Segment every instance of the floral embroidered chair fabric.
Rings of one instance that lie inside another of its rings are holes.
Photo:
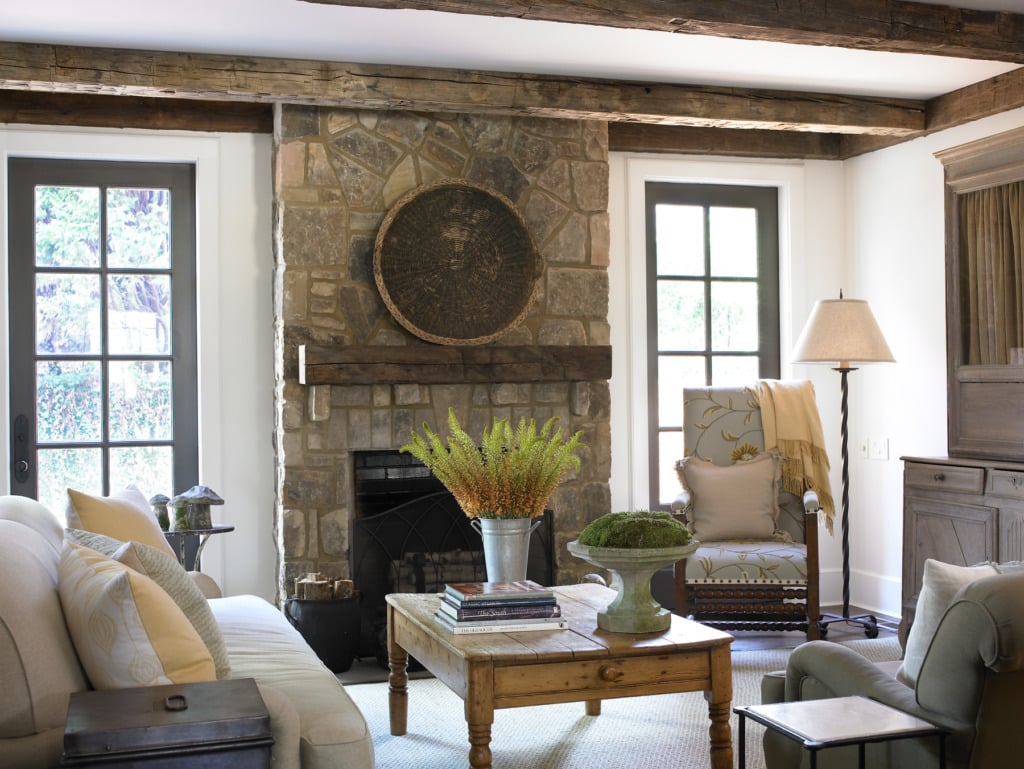
[[[700,542],[698,552],[674,566],[676,612],[722,629],[804,630],[810,638],[818,638],[818,604],[817,493],[804,489],[802,499],[782,489],[781,474],[782,458],[776,449],[766,451],[757,387],[685,388],[683,429],[685,456],[675,464],[683,491],[671,506]]]

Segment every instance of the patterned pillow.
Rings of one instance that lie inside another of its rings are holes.
[[[58,571],[58,589],[64,614],[77,654],[93,687],[97,689],[110,689],[216,680],[216,672],[212,657],[197,632],[171,598],[151,579],[93,550],[68,542],[63,548]]]
[[[752,459],[727,466],[720,466],[692,455],[676,463],[680,482],[692,494],[692,509],[690,513],[690,526],[696,539],[706,542],[739,539],[771,539],[775,536],[778,511],[778,497],[781,474],[781,456],[774,449]]]
[[[65,533],[66,540],[90,548],[132,568],[136,571],[153,579],[172,599],[182,611],[203,640],[214,661],[218,679],[230,678],[230,663],[222,634],[205,597],[177,560],[157,549],[142,543],[134,542],[125,543],[107,536],[70,528]]]
[[[109,536],[124,542],[136,541],[158,548],[174,558],[175,553],[168,543],[142,493],[134,486],[128,486],[125,490],[106,497],[92,495],[67,488],[66,519],[69,528],[85,530]]]

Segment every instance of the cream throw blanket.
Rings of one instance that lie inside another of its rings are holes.
[[[832,535],[835,510],[829,478],[830,465],[824,444],[823,432],[816,404],[813,383],[807,380],[760,380],[755,389],[760,404],[766,451],[776,447],[783,457],[783,488],[799,497],[809,488],[817,493],[828,531]]]

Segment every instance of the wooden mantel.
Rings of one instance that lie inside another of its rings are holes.
[[[298,345],[299,383],[309,385],[327,384],[346,385],[391,384],[482,384],[500,382],[542,382],[607,380],[611,377],[612,347],[604,345],[452,346],[430,345],[403,347],[317,347]]]

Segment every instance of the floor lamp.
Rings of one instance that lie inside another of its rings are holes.
[[[830,623],[845,622],[863,626],[868,637],[875,637],[878,631],[876,618],[871,615],[850,616],[849,605],[849,482],[848,459],[848,373],[857,369],[852,363],[894,362],[894,358],[866,301],[843,298],[841,291],[839,300],[822,300],[817,302],[798,340],[793,353],[794,363],[831,363],[841,376],[842,540],[843,605],[841,615],[823,613],[818,624],[824,636]]]

